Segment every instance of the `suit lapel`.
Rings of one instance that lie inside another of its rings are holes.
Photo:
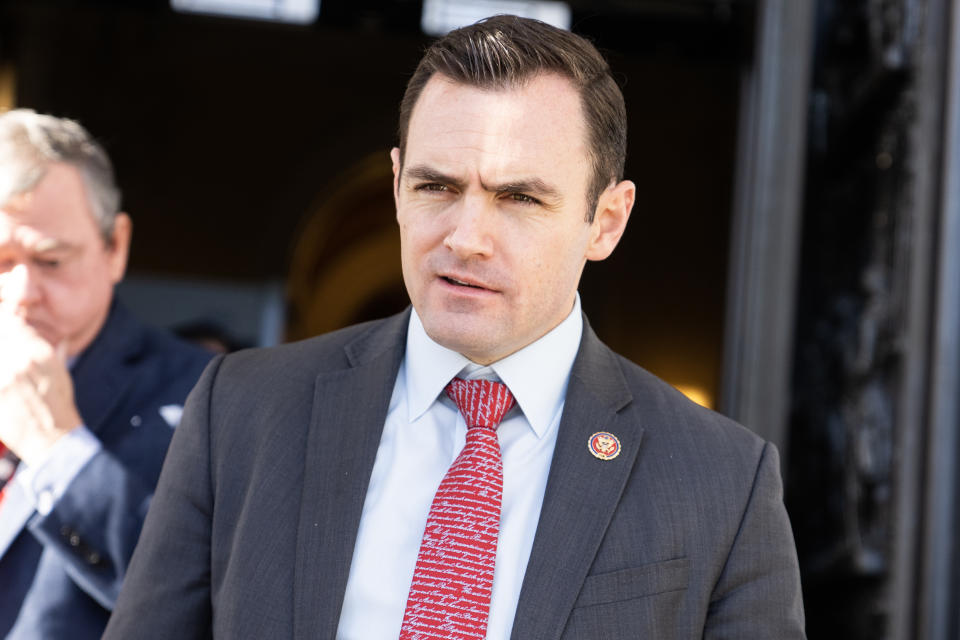
[[[116,299],[112,305],[106,322],[96,338],[80,357],[71,371],[74,384],[77,407],[88,429],[99,435],[106,420],[124,397],[133,379],[128,373],[128,362],[142,350],[143,340],[142,329]]]
[[[524,579],[511,636],[515,640],[535,637],[546,639],[559,638],[614,512],[633,466],[641,441],[642,427],[618,414],[632,399],[615,356],[595,335],[585,321],[580,350],[572,370],[537,531]],[[599,431],[609,431],[619,438],[622,449],[615,459],[605,461],[592,456],[587,447],[591,435]]]
[[[346,353],[352,366],[346,370],[322,374],[316,380],[310,431],[307,442],[304,490],[300,516],[296,557],[294,638],[335,638],[362,509],[397,373],[404,351],[409,311],[377,325],[367,334],[347,346]]]

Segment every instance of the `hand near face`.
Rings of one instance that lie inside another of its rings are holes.
[[[81,425],[82,421],[74,402],[72,380],[66,366],[66,351],[64,347],[56,348],[45,341],[38,333],[19,318],[0,313],[0,428],[0,441],[28,465],[42,459],[46,453],[60,438]]]

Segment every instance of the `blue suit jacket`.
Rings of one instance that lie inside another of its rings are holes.
[[[160,412],[161,407],[180,406],[210,357],[208,353],[141,324],[115,301],[103,328],[72,368],[77,406],[86,426],[102,441],[103,449],[85,466],[47,516],[39,515],[21,493],[9,492],[0,510],[0,636],[12,640],[69,638],[73,640],[100,639],[137,540],[173,430],[170,423],[177,409],[166,408],[166,420]]]

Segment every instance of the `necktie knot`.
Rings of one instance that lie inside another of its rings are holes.
[[[494,429],[499,425],[503,418],[515,403],[515,399],[505,384],[493,381],[480,379],[474,380],[466,380],[459,378],[454,378],[447,386],[445,390],[448,396],[454,401],[465,420],[468,428],[479,426]]]

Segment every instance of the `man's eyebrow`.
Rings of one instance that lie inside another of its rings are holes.
[[[561,199],[561,195],[560,190],[539,178],[530,178],[511,181],[500,184],[482,184],[483,188],[487,191],[495,193],[523,193],[532,194],[545,199],[557,200]]]
[[[76,245],[53,238],[45,238],[37,242],[31,249],[35,253],[50,253],[57,252],[68,253],[76,250],[77,246]]]
[[[529,178],[525,179],[512,180],[499,184],[480,184],[484,190],[493,193],[529,193],[545,199],[559,200],[561,196],[560,190],[539,178]],[[448,185],[461,189],[465,186],[465,180],[440,172],[425,165],[417,165],[404,170],[405,178]]]
[[[462,179],[449,175],[443,173],[425,165],[418,165],[404,169],[404,178],[426,182],[434,182],[440,184],[453,186],[458,189],[462,189],[465,183]]]

